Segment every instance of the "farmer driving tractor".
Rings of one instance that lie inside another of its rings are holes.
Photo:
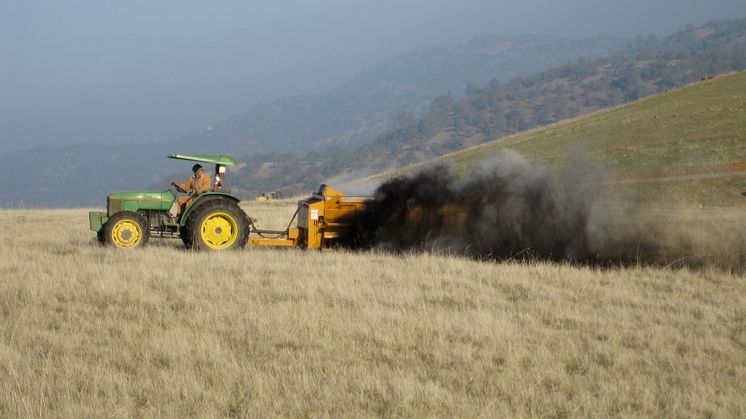
[[[195,164],[192,169],[194,174],[190,177],[188,181],[184,183],[172,182],[173,185],[183,190],[188,192],[188,196],[182,196],[178,197],[178,203],[179,213],[183,212],[189,202],[195,197],[203,193],[208,192],[211,190],[212,185],[210,177],[206,175],[203,167],[199,164]]]

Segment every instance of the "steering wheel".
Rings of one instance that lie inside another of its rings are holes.
[[[172,186],[176,189],[177,192],[184,193],[185,193],[186,195],[187,191],[183,189],[178,185],[174,182],[172,182],[171,185]]]

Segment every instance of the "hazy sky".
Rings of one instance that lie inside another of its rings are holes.
[[[0,0],[0,152],[44,143],[57,144],[86,141],[146,141],[177,137],[193,129],[252,108],[258,102],[281,96],[322,92],[350,78],[363,69],[413,48],[464,42],[476,35],[537,33],[567,37],[661,35],[683,28],[687,23],[700,24],[713,19],[746,17],[746,0],[569,0],[561,1],[539,0],[381,0],[131,1]]]

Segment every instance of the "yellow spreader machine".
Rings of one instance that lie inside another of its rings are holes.
[[[313,194],[308,198],[298,202],[298,208],[290,224],[297,220],[296,227],[288,227],[285,231],[264,230],[256,229],[252,221],[248,242],[248,246],[275,246],[298,247],[313,249],[319,249],[330,246],[350,238],[350,232],[354,220],[370,201],[371,197],[360,197],[348,196],[326,185],[321,185],[319,191]]]

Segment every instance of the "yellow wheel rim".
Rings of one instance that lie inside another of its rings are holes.
[[[143,237],[141,229],[138,223],[134,221],[125,219],[118,222],[113,226],[112,233],[112,240],[116,246],[125,248],[130,247],[134,247],[139,244]]]
[[[218,212],[209,215],[203,222],[200,229],[202,238],[205,244],[210,248],[219,250],[231,247],[236,241],[238,237],[238,227],[234,218],[229,214],[225,212]]]

